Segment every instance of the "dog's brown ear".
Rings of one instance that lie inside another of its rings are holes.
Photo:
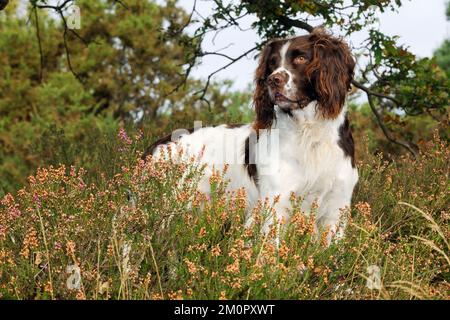
[[[348,92],[351,87],[351,83],[354,73],[355,61],[347,44],[340,39],[330,36],[323,29],[312,32],[310,40],[313,44],[313,59],[308,68],[307,73],[310,79],[312,79],[318,102],[318,107],[321,111],[324,118],[334,119],[338,116],[342,109]]]
[[[259,60],[259,64],[256,70],[254,79],[256,86],[255,91],[253,97],[253,101],[255,109],[256,114],[255,129],[265,129],[270,127],[272,123],[274,116],[274,105],[271,101],[266,83],[267,78],[269,75],[269,60],[271,53],[274,40],[266,45],[260,55]]]

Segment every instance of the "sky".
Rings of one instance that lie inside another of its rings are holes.
[[[446,38],[450,38],[450,23],[446,21],[445,12],[445,4],[447,0],[404,0],[398,12],[385,12],[379,16],[379,27],[382,32],[388,35],[395,35],[400,36],[399,42],[409,47],[412,52],[421,57],[431,57],[434,51]],[[213,51],[224,48],[221,52],[230,56],[235,57],[252,48],[259,39],[255,31],[249,28],[254,18],[244,19],[243,27],[248,31],[243,32],[237,29],[223,31],[214,38],[212,36],[205,39],[203,46],[203,51]],[[230,79],[234,81],[233,89],[242,90],[247,88],[252,81],[256,63],[253,55],[243,59],[214,76],[213,80],[219,80]],[[204,57],[199,66],[191,74],[196,78],[205,78],[214,70],[219,68],[229,62],[224,58],[213,56]],[[368,36],[367,31],[361,31],[350,36],[347,40],[353,47],[358,47]],[[206,17],[212,13],[212,7],[211,1],[197,0],[197,9],[202,16]],[[193,0],[179,0],[179,4],[189,12],[192,10]],[[300,30],[297,35],[306,34]]]

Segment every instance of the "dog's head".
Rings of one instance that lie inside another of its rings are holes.
[[[308,35],[287,39],[275,40],[266,45],[260,56],[259,63],[255,76],[256,86],[254,97],[254,102],[257,115],[257,128],[266,128],[271,125],[274,115],[274,105],[278,105],[282,110],[289,111],[304,108],[310,101],[317,101],[317,107],[324,118],[333,119],[337,117],[341,111],[354,74],[355,61],[348,46],[344,41],[328,34],[320,28]]]

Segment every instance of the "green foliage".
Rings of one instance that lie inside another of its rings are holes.
[[[329,0],[325,1],[315,1],[307,0],[303,1],[293,0],[282,1],[278,0],[246,0],[236,4],[233,2],[216,1],[218,11],[205,23],[205,27],[215,26],[219,21],[229,21],[236,20],[246,12],[257,15],[258,19],[253,25],[261,36],[264,38],[284,37],[293,33],[292,25],[284,23],[286,18],[298,20],[306,21],[310,18],[319,19],[327,26],[340,26],[347,34],[360,30],[365,26],[373,22],[376,18],[377,12],[383,12],[387,10],[396,10],[401,4],[401,0],[373,0],[361,1],[353,0],[350,5],[347,1],[342,0],[334,1]]]
[[[442,45],[435,51],[434,55],[436,59],[436,61],[440,68],[446,72],[448,78],[450,78],[450,40],[446,39]],[[447,20],[448,22],[450,19],[450,2],[447,2],[446,14]]]
[[[444,42],[434,53],[436,61],[440,68],[446,72],[448,78],[450,78],[450,40],[446,39]]]
[[[384,105],[389,109],[398,108],[410,115],[416,115],[424,113],[427,110],[439,110],[442,114],[446,112],[449,105],[449,93],[447,89],[450,87],[450,81],[448,77],[437,65],[434,59],[423,58],[419,59],[404,47],[396,45],[396,37],[389,37],[376,30],[371,30],[369,44],[369,56],[371,60],[366,70],[366,78],[369,71],[374,75],[376,80],[372,83],[371,88],[377,91],[385,94],[389,94],[397,100],[398,104]]]

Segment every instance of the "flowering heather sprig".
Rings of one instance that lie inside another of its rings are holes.
[[[131,139],[128,135],[126,131],[122,126],[119,130],[118,135],[118,137],[123,143],[127,145],[131,145],[132,144],[132,140]]]
[[[187,258],[185,258],[184,261],[188,269],[189,273],[191,273],[193,275],[197,274],[198,270],[198,269],[194,262],[192,262]]]
[[[39,247],[39,243],[38,239],[37,232],[33,227],[30,227],[27,231],[25,235],[24,239],[22,243],[22,247],[20,253],[20,255],[24,257],[24,258],[28,258],[30,254],[30,251]]]

